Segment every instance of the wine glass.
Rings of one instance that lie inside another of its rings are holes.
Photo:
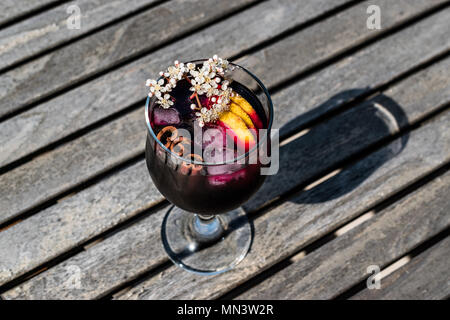
[[[230,74],[233,90],[246,99],[257,112],[265,130],[259,131],[256,145],[241,153],[217,162],[205,160],[194,153],[190,158],[182,157],[165,142],[177,139],[177,131],[172,127],[168,126],[164,133],[156,134],[152,124],[152,111],[155,106],[155,99],[148,97],[145,108],[145,116],[148,130],[147,134],[145,154],[148,171],[158,190],[173,204],[168,210],[163,221],[161,232],[162,241],[169,258],[177,265],[185,270],[204,275],[218,274],[232,269],[246,256],[252,243],[253,231],[247,215],[241,207],[261,186],[265,179],[265,175],[261,174],[261,169],[270,165],[261,161],[261,155],[270,158],[270,134],[273,118],[273,105],[268,91],[260,80],[253,74],[240,65],[230,63],[231,69]],[[196,60],[191,63],[199,64],[205,60]]]

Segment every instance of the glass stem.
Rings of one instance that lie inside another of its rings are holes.
[[[220,220],[217,216],[213,215],[203,215],[195,214],[193,221],[193,229],[195,237],[200,241],[212,241],[218,239],[223,233],[224,229]]]

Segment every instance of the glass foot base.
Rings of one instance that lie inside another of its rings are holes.
[[[208,275],[213,275],[225,272],[234,268],[237,264],[243,260],[250,248],[252,240],[252,228],[245,212],[240,208],[227,213],[209,217],[199,216],[183,210],[173,205],[168,211],[163,221],[161,235],[164,247],[171,260],[180,267],[186,270],[197,274]]]

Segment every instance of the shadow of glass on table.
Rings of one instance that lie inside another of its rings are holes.
[[[278,173],[272,176],[268,176],[263,186],[252,199],[244,205],[246,211],[259,206],[286,193],[301,191],[302,196],[287,201],[306,203],[318,203],[337,198],[355,189],[379,167],[402,152],[409,138],[409,134],[404,134],[387,148],[380,150],[369,167],[356,174],[348,175],[346,169],[339,171],[340,167],[346,164],[364,151],[370,150],[382,141],[397,132],[408,124],[407,116],[401,107],[391,98],[383,94],[378,94],[370,99],[334,116],[326,121],[317,124],[301,136],[285,144],[281,143],[279,151],[279,159],[280,167]],[[288,131],[292,135],[294,129],[329,110],[331,105],[335,105],[341,101],[347,101],[359,95],[362,89],[350,89],[337,94],[319,106],[291,120],[280,129],[280,136],[285,136]],[[303,189],[308,183],[313,183],[328,173],[335,171],[334,175],[310,188]],[[275,112],[280,112],[275,105]]]
[[[402,152],[408,141],[409,134],[405,134],[385,148],[378,150],[376,157],[371,157],[371,162],[363,168],[357,172],[349,172],[349,167],[339,171],[328,179],[310,188],[302,189],[307,183],[312,182],[328,172],[355,159],[357,155],[373,150],[374,146],[396,133],[408,123],[407,117],[402,108],[391,98],[382,93],[374,97],[328,119],[315,125],[307,132],[295,139],[285,144],[281,144],[279,151],[279,170],[277,174],[268,177],[262,187],[243,207],[245,211],[250,212],[270,201],[295,190],[295,194],[301,190],[300,196],[292,198],[288,197],[287,201],[303,204],[314,203],[323,203],[340,197],[354,190],[382,165]],[[295,129],[330,110],[331,106],[358,96],[367,89],[351,89],[336,95],[316,108],[293,119],[280,129],[280,136],[295,132]],[[215,241],[206,242],[196,249],[205,259],[215,251],[214,244],[227,238],[237,229],[247,221],[237,219],[230,224],[228,231]],[[175,264],[179,264],[177,259],[191,257],[192,248],[186,248],[175,253],[168,249],[165,243],[166,250]],[[250,215],[251,234],[256,231],[252,220],[260,214]],[[162,238],[165,238],[165,221],[163,221]],[[227,252],[220,252],[225,257]],[[275,105],[275,113],[283,110],[277,110]]]

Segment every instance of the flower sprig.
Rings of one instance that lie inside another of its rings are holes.
[[[158,80],[147,80],[146,84],[150,89],[149,96],[158,98],[156,102],[166,109],[174,105],[175,99],[169,94],[176,85],[178,81],[184,79],[189,82],[192,93],[190,97],[193,101],[190,108],[194,111],[200,126],[204,126],[205,123],[213,122],[218,119],[221,113],[229,109],[230,99],[233,93],[229,86],[230,80],[226,79],[226,74],[229,69],[229,62],[215,55],[207,60],[200,66],[190,63],[185,64],[175,61],[173,66],[169,66],[165,72],[162,71],[158,74],[162,77]],[[207,106],[202,106],[199,96],[206,95],[209,102]]]
[[[231,87],[226,89],[221,89],[219,95],[211,97],[211,101],[213,104],[211,108],[202,107],[193,109],[198,111],[194,114],[197,116],[198,123],[200,127],[203,127],[205,123],[213,122],[218,119],[221,113],[229,109],[230,101],[230,97],[233,95]]]

